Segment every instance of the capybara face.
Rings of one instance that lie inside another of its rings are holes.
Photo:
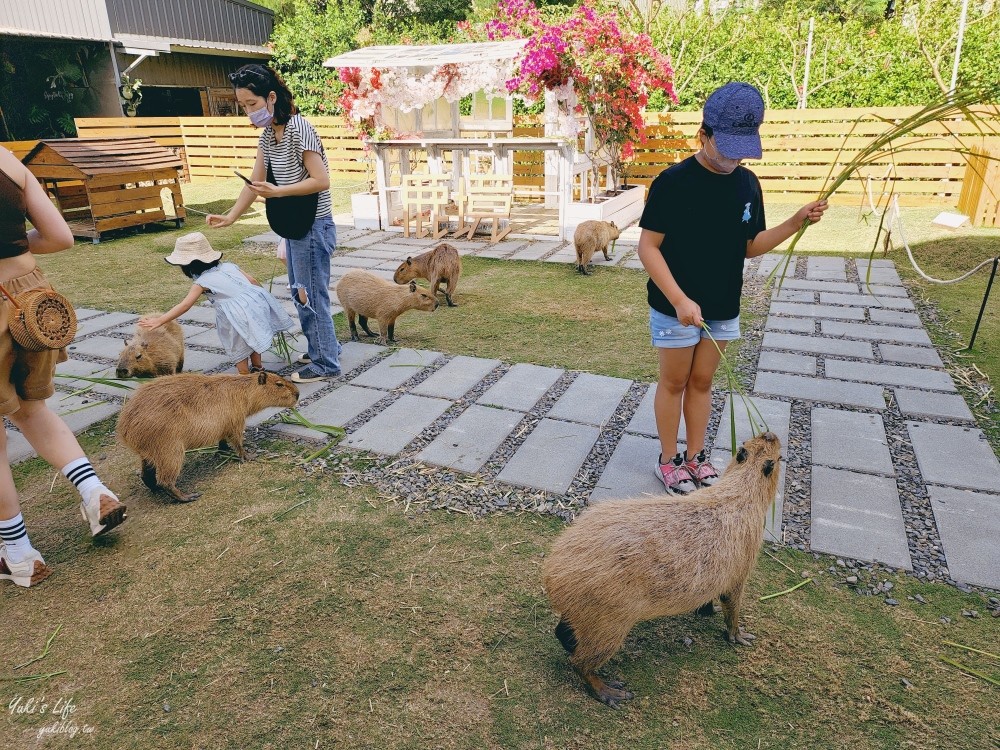
[[[272,373],[260,372],[257,376],[257,385],[268,390],[268,403],[275,406],[294,406],[299,398],[299,390],[294,383]]]
[[[736,455],[736,461],[741,464],[749,460],[760,466],[764,477],[770,477],[778,465],[781,459],[781,444],[779,438],[772,432],[765,432],[745,442]]]
[[[409,286],[410,292],[417,296],[417,302],[413,309],[430,312],[436,310],[439,303],[434,295],[418,287],[415,282],[411,281]]]
[[[138,377],[154,377],[156,373],[156,366],[152,358],[147,355],[148,344],[128,344],[123,351],[116,369],[117,378]]]
[[[394,275],[394,282],[398,284],[403,284],[417,278],[419,274],[414,266],[412,257],[408,257],[397,269]]]
[[[608,222],[609,226],[611,230],[610,234],[610,238],[612,241],[618,239],[621,233],[619,229],[614,222]]]

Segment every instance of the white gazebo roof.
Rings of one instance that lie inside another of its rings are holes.
[[[451,63],[473,63],[515,59],[526,43],[527,39],[518,39],[495,42],[485,42],[430,45],[392,45],[367,47],[344,53],[326,60],[324,66],[332,68],[354,67],[361,68],[404,68],[431,67]]]

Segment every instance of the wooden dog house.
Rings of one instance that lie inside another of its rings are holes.
[[[132,137],[42,140],[23,159],[24,164],[56,200],[75,237],[87,237],[99,243],[102,233],[111,230],[170,220],[180,227],[186,215],[180,188],[180,175],[183,165],[178,156],[149,137]],[[161,192],[166,189],[171,194],[174,215],[167,216]]]

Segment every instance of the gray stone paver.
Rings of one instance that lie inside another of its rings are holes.
[[[871,309],[869,314],[872,322],[882,324],[912,327],[918,327],[923,326],[918,314],[900,311],[880,309]]]
[[[364,411],[388,396],[384,391],[344,384],[310,404],[298,408],[301,414],[314,423],[320,425],[324,424],[342,427]],[[282,433],[313,438],[321,437],[322,433],[297,425],[280,424],[275,426],[275,430]]]
[[[772,315],[776,313],[793,316],[861,321],[865,319],[864,310],[857,308],[829,305],[807,304],[798,304],[790,302],[775,302],[771,304],[770,311]]]
[[[7,432],[7,455],[8,461],[11,465],[35,456],[36,452],[24,436],[18,432],[8,429]]]
[[[228,364],[228,368],[235,375],[235,368],[233,362],[227,354],[209,352],[187,349],[185,353],[184,368],[184,372],[194,372],[198,371],[205,372],[215,370]]]
[[[820,292],[820,303],[824,304],[896,309],[903,310],[914,310],[913,302],[906,298],[890,297],[886,296],[878,297],[867,294],[853,293],[849,294]]]
[[[776,289],[772,294],[772,300],[778,302],[801,303],[806,303],[811,304],[815,302],[815,292],[811,291],[805,291],[785,289]]]
[[[760,352],[758,363],[758,369],[805,375],[815,375],[817,371],[817,364],[816,357],[766,350]]]
[[[562,494],[566,492],[600,434],[599,429],[592,426],[543,418],[497,476],[500,481]]]
[[[819,280],[789,278],[787,276],[781,286],[781,290],[819,291],[817,292],[833,292],[855,294],[859,294],[859,287],[857,283],[850,282]]]
[[[947,391],[956,391],[955,386],[949,374],[943,371],[904,366],[826,359],[826,376],[837,379]]]
[[[348,256],[340,256],[333,258],[331,265],[349,269],[359,268],[364,269],[370,269],[383,263],[384,261],[378,258],[358,257],[352,255]]]
[[[87,394],[77,395],[71,395],[58,392],[47,400],[48,406],[60,416],[73,432],[79,432],[117,413],[120,408],[119,404],[96,398]]]
[[[529,411],[547,390],[559,379],[563,372],[559,369],[520,363],[515,365],[478,399],[478,403],[521,411]]]
[[[930,417],[939,417],[973,422],[973,416],[964,398],[957,394],[947,394],[901,388],[896,388],[894,394],[901,413],[905,416]]]
[[[775,349],[814,354],[827,354],[870,359],[874,359],[874,352],[871,344],[867,342],[850,340],[770,332],[766,332],[763,337],[762,344],[762,349]]]
[[[785,261],[784,254],[780,255],[768,255],[763,257],[758,265],[757,274],[763,276],[768,276],[779,264],[784,265]],[[795,276],[797,266],[798,258],[794,256],[788,262],[787,269],[784,271],[787,279]],[[782,271],[778,270],[778,276]]]
[[[766,330],[771,331],[773,330],[812,334],[816,331],[816,321],[812,318],[796,318],[773,315],[768,316],[765,326]]]
[[[901,286],[878,284],[867,285],[862,281],[861,289],[864,293],[868,293],[880,297],[889,297],[906,298],[908,294],[905,288]]]
[[[819,256],[807,257],[807,269],[806,273],[807,279],[818,280],[847,281],[845,259],[840,257]]]
[[[894,476],[894,470],[883,420],[880,415],[854,412],[825,408],[814,408],[811,415],[812,427],[812,456],[814,465]]]
[[[816,551],[868,561],[877,561],[908,570],[912,569],[907,544],[906,534],[895,479],[815,466],[812,471],[812,517],[810,546]]]
[[[841,336],[864,340],[919,344],[931,346],[930,338],[922,328],[908,328],[875,324],[854,323],[823,320],[821,324],[821,332],[826,335]]]
[[[589,498],[591,503],[603,500],[647,496],[660,496],[664,494],[663,484],[655,477],[657,457],[659,453],[659,443],[658,438],[624,433],[621,438],[612,456],[597,482]]]
[[[339,363],[343,374],[350,373],[381,353],[387,349],[382,346],[360,342],[355,342],[347,341],[342,344],[342,349],[339,359]]]
[[[126,340],[105,336],[93,336],[86,339],[73,341],[68,348],[68,352],[71,356],[75,354],[87,356],[100,357],[117,362],[126,344]]]
[[[440,353],[428,351],[409,349],[401,349],[359,375],[351,381],[354,385],[371,387],[389,390],[397,387],[417,374],[426,367],[431,365],[441,358]]]
[[[457,356],[413,389],[412,392],[416,394],[456,400],[460,398],[481,380],[501,364],[500,360],[487,359],[465,356]]]
[[[1000,590],[1000,496],[958,489],[930,486],[928,489],[932,507],[951,575],[956,580]]]
[[[379,414],[348,436],[346,444],[357,449],[391,455],[399,452],[450,407],[454,403],[448,400],[405,394]]]
[[[776,395],[839,404],[845,404],[874,409],[885,409],[885,404],[882,388],[876,385],[856,383],[822,378],[814,378],[770,372],[759,372],[756,378],[754,392],[760,394]]]
[[[886,343],[878,343],[879,351],[884,361],[933,366],[943,368],[944,364],[936,350],[929,347],[903,346]]]
[[[98,315],[103,315],[105,311],[95,309],[74,307],[74,312],[79,322]]]
[[[926,483],[991,492],[1000,492],[1000,463],[980,430],[976,428],[908,421],[906,425],[923,479]]]
[[[534,242],[519,250],[510,257],[511,260],[539,260],[546,254],[559,247],[564,243],[558,242]]]
[[[866,267],[858,261],[858,272],[862,283],[869,283],[873,285],[887,285],[902,286],[902,281],[895,269],[888,267],[879,267],[873,266],[869,275]]]
[[[81,338],[97,331],[102,331],[129,323],[135,323],[138,319],[138,315],[127,313],[112,312],[102,315],[89,317],[78,323],[76,338]]]
[[[547,416],[554,419],[561,419],[599,426],[605,424],[615,412],[621,400],[632,385],[630,380],[586,373],[581,373],[551,408]]]
[[[656,383],[651,383],[648,387],[633,416],[626,428],[626,432],[647,436],[658,437],[658,432],[655,420],[654,403],[656,388]],[[686,427],[683,415],[681,415],[677,438],[680,443],[686,442]]]
[[[467,409],[436,438],[417,455],[418,459],[432,464],[449,467],[470,473],[478,472],[493,453],[514,429],[524,416],[523,413],[473,404]]]

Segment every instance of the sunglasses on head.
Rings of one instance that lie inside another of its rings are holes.
[[[232,84],[237,87],[243,87],[246,83],[255,82],[267,84],[270,83],[270,76],[262,69],[248,68],[250,69],[241,69],[229,74],[229,78]]]

